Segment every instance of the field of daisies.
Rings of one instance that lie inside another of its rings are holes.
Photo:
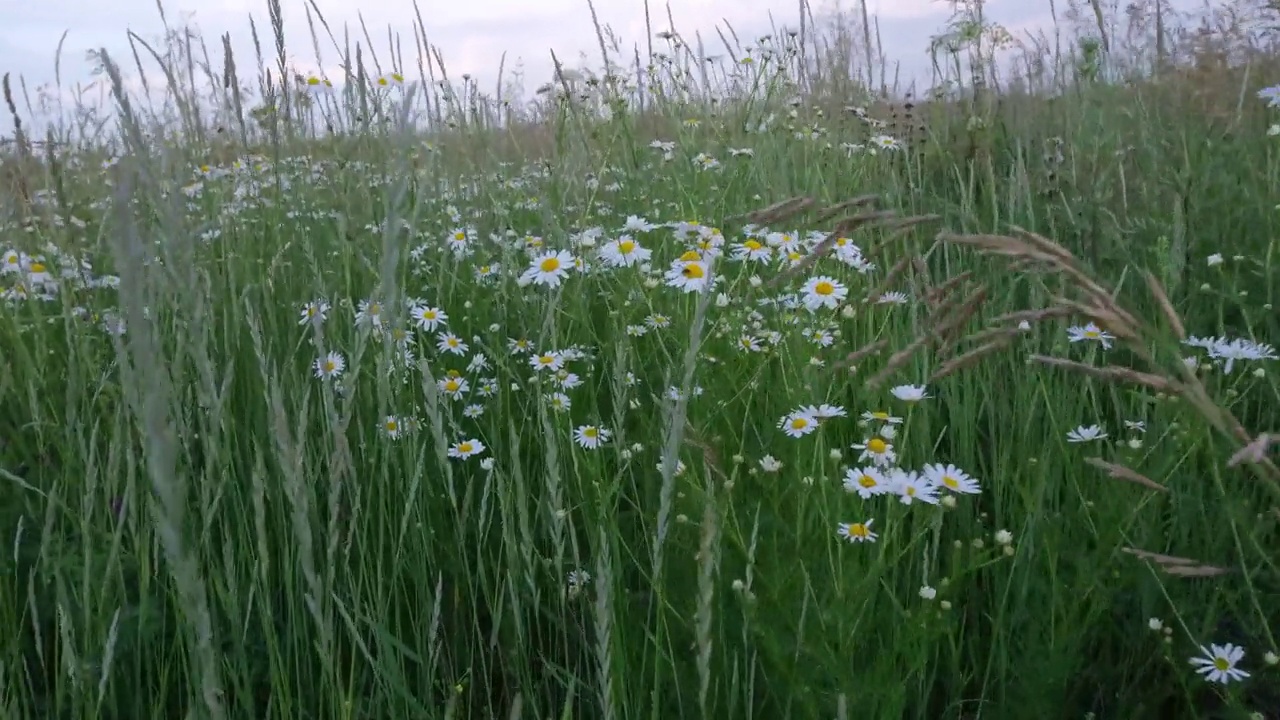
[[[783,34],[727,67],[757,89],[744,102],[707,104],[673,98],[645,111],[590,112],[570,93],[542,121],[554,141],[523,150],[517,130],[459,129],[428,137],[405,126],[425,90],[397,73],[349,83],[299,82],[308,111],[346,129],[335,140],[299,128],[232,154],[152,127],[144,110],[124,102],[114,145],[49,155],[28,178],[31,196],[0,222],[0,545],[0,712],[11,718],[788,718],[1280,718],[1280,471],[1276,469],[1280,268],[1280,147],[1269,132],[1278,93],[1253,87],[1230,129],[1143,86],[1088,85],[1070,99],[981,116],[962,101],[928,102],[909,136],[881,106],[832,104],[798,90]],[[380,127],[353,119],[374,100],[394,119]]]

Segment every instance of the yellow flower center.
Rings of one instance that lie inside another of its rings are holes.
[[[30,271],[33,273],[41,273],[45,272],[46,268],[44,264],[37,262],[33,262],[30,267]]]
[[[755,251],[761,249],[762,245],[758,241],[752,240],[746,240],[743,244],[747,249],[751,251]]]
[[[815,285],[814,290],[816,294],[825,296],[830,295],[834,292],[834,286],[832,283],[825,281],[820,281]]]
[[[858,481],[861,486],[865,488],[872,488],[878,485],[877,480],[872,476],[867,474],[863,474]]]
[[[621,254],[629,254],[633,252],[636,246],[634,242],[630,241],[623,241],[618,244],[618,249]]]
[[[538,362],[543,365],[550,365],[554,363],[554,357],[550,355],[543,355],[538,358]]]
[[[542,260],[539,266],[541,271],[549,273],[559,270],[561,266],[559,259],[555,257],[552,257]]]
[[[459,391],[460,386],[460,382],[454,379],[450,379],[445,382],[445,388],[446,392],[451,393],[455,393]]]
[[[454,234],[454,239],[460,242],[465,241],[466,237],[464,232],[459,231]]]
[[[385,422],[385,429],[389,432],[395,432],[398,428],[398,424],[396,420],[390,419]]]
[[[1098,339],[1100,336],[1100,331],[1091,329],[1089,329],[1084,331],[1083,335],[1088,338],[1093,339]]]
[[[331,360],[326,360],[323,365],[325,372],[333,372],[336,368],[336,363]]]
[[[374,303],[369,305],[367,310],[369,315],[375,315],[380,314],[381,309],[379,304]]]
[[[865,525],[861,523],[850,525],[849,534],[854,537],[865,538],[869,536],[869,530]]]
[[[458,448],[461,453],[468,453],[472,452],[474,446],[469,442],[463,442],[459,444]]]
[[[873,438],[867,442],[866,449],[870,452],[876,454],[882,454],[886,452],[888,448],[888,444],[883,440],[879,438]]]
[[[700,260],[701,256],[697,251],[689,250],[682,254],[679,259],[683,262],[691,262]]]
[[[790,425],[792,429],[800,430],[809,426],[810,422],[807,418],[801,417],[792,418]]]
[[[705,271],[699,263],[695,262],[690,262],[685,265],[682,271],[682,275],[687,278],[695,280],[703,278],[705,275]]]
[[[959,482],[953,477],[949,475],[944,475],[941,479],[942,484],[947,487],[951,489],[955,489],[959,487]]]
[[[1224,657],[1219,656],[1213,659],[1213,666],[1219,671],[1224,672],[1229,670],[1231,666],[1228,660]]]
[[[596,438],[598,435],[598,431],[595,427],[591,427],[584,430],[583,433],[584,436],[590,438]]]

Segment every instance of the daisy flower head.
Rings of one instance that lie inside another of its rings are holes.
[[[875,465],[883,468],[892,465],[896,459],[896,453],[891,443],[880,436],[867,438],[862,444],[854,444],[850,448],[861,451],[858,461],[869,461]]]
[[[886,493],[891,490],[882,471],[874,466],[846,469],[843,483],[843,487],[847,492],[859,495],[863,500]]]
[[[451,332],[443,332],[438,335],[437,340],[437,351],[457,355],[464,355],[467,351],[469,347],[467,343]]]
[[[603,246],[599,252],[600,259],[609,267],[629,267],[648,262],[653,252],[641,246],[632,236],[624,235],[616,239],[610,241]]]
[[[884,411],[866,411],[861,414],[861,420],[865,423],[882,423],[888,425],[897,425],[902,423],[903,419]]]
[[[404,433],[404,428],[401,420],[393,415],[387,415],[383,420],[381,424],[382,433],[391,440],[399,439]]]
[[[548,351],[535,355],[531,355],[529,359],[529,363],[535,370],[556,372],[563,368],[565,360],[563,354],[555,351]]]
[[[839,523],[837,527],[837,535],[849,542],[854,543],[875,543],[879,535],[870,529],[875,519],[869,519],[859,523]]]
[[[1067,329],[1069,342],[1074,343],[1084,341],[1091,341],[1099,343],[1105,349],[1110,349],[1114,335],[1105,331],[1094,323],[1091,322],[1083,326],[1074,326]]]
[[[330,305],[326,302],[322,300],[314,300],[303,305],[300,314],[299,325],[305,325],[309,323],[320,324],[326,320]]]
[[[447,375],[438,382],[439,391],[454,400],[460,400],[466,394],[469,389],[469,385],[468,381],[455,371],[450,371]]]
[[[843,284],[833,278],[826,276],[816,276],[806,281],[802,288],[804,307],[811,312],[815,312],[820,308],[835,309],[847,298],[848,290]]]
[[[484,452],[486,448],[482,442],[477,439],[464,439],[453,444],[448,451],[448,456],[455,459],[464,460]]]
[[[1081,443],[1104,439],[1108,437],[1107,431],[1095,423],[1094,425],[1086,426],[1081,425],[1067,433],[1067,441],[1073,443]]]
[[[945,489],[957,494],[980,494],[980,486],[978,481],[961,469],[951,464],[929,464],[924,467],[924,476],[929,483],[941,489]]]
[[[314,373],[317,378],[325,380],[336,379],[341,376],[345,369],[345,360],[341,353],[332,351],[319,358],[317,358],[313,365]]]
[[[917,501],[933,505],[938,504],[937,487],[915,471],[896,469],[891,474],[890,483],[893,490],[903,505],[910,505]]]
[[[894,397],[904,402],[913,403],[932,397],[926,393],[926,386],[922,385],[899,385],[891,389],[890,392]]]
[[[594,425],[584,425],[576,428],[573,433],[574,440],[576,444],[585,449],[595,450],[599,448],[609,440],[611,436],[611,431],[606,428]]]
[[[802,411],[797,411],[784,416],[778,424],[785,434],[792,438],[799,438],[809,434],[817,429],[819,421],[815,416]]]
[[[705,291],[711,284],[710,269],[700,253],[690,250],[674,261],[664,277],[668,286],[688,293]]]
[[[840,417],[844,417],[848,414],[843,407],[824,403],[816,406],[810,405],[802,407],[800,411],[812,416],[820,422],[833,418]]]
[[[1207,647],[1201,646],[1201,655],[1190,658],[1190,663],[1195,667],[1195,671],[1204,676],[1209,682],[1223,684],[1248,678],[1251,674],[1237,667],[1244,656],[1244,648],[1229,643],[1224,645],[1211,644]]]
[[[553,251],[542,253],[534,257],[528,269],[521,275],[520,279],[523,284],[530,284],[541,285],[551,288],[559,287],[571,268],[575,266],[574,257],[567,251]]]
[[[410,316],[416,326],[421,330],[434,333],[438,328],[447,324],[448,316],[442,309],[423,304],[419,304],[410,308]]]

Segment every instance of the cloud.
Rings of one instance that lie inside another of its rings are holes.
[[[572,67],[584,56],[591,66],[599,65],[599,50],[591,15],[584,0],[484,0],[440,3],[419,1],[428,40],[441,51],[452,78],[469,73],[485,88],[495,87],[500,60],[505,52],[508,73],[521,61],[530,89],[549,77],[552,69],[551,52]],[[90,82],[89,68],[84,51],[104,47],[132,73],[133,65],[126,30],[149,40],[159,40],[165,28],[154,5],[138,0],[43,0],[21,3],[7,10],[0,31],[0,71],[22,77],[30,88],[54,81],[55,50],[65,31],[61,70],[64,98],[76,84]],[[241,76],[253,76],[255,63],[249,18],[254,16],[267,64],[274,64],[275,52],[264,0],[169,0],[163,4],[170,27],[193,23],[202,31],[215,69],[221,67],[221,35],[229,32]],[[699,32],[710,54],[721,50],[716,28],[728,23],[743,41],[767,34],[775,28],[798,28],[797,0],[670,0],[675,29],[689,39]],[[314,0],[339,43],[363,41],[362,20],[373,42],[373,52],[389,70],[388,29],[399,37],[409,76],[416,75],[414,28],[417,19],[412,0],[383,0],[363,6],[346,0]],[[939,0],[868,0],[868,10],[877,17],[882,41],[891,62],[900,62],[904,74],[922,82],[927,76],[926,48],[930,37],[941,29],[950,13],[950,4]],[[281,0],[290,62],[302,70],[336,67],[339,55],[325,31],[318,30],[323,63],[317,65],[307,22],[308,0]],[[615,30],[629,49],[647,46],[643,3],[636,0],[594,0],[599,23]],[[1048,23],[1048,0],[988,0],[986,11],[992,19],[1020,30],[1035,30]],[[669,29],[664,2],[650,1],[652,31]],[[854,0],[819,0],[816,13],[820,18],[837,9],[852,10]],[[0,136],[13,131],[7,113],[0,113]]]

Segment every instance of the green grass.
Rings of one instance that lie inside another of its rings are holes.
[[[816,94],[788,115],[793,76],[766,63],[727,80],[748,93],[714,107],[670,99],[598,119],[576,102],[551,105],[536,127],[463,124],[430,144],[398,122],[359,128],[373,102],[391,119],[424,101],[399,86],[321,97],[309,109],[352,131],[339,143],[264,120],[259,156],[232,165],[204,140],[156,128],[136,101],[122,112],[123,159],[100,169],[101,152],[59,157],[30,178],[51,194],[5,227],[0,243],[26,254],[25,270],[2,276],[6,289],[26,283],[37,258],[56,277],[83,259],[118,288],[62,276],[51,299],[10,300],[0,312],[0,527],[11,548],[0,557],[0,709],[12,718],[773,718],[1274,717],[1280,698],[1277,640],[1279,480],[1274,464],[1226,463],[1257,432],[1279,430],[1274,359],[1224,364],[1184,345],[1143,272],[1150,271],[1188,334],[1273,342],[1280,337],[1276,138],[1265,135],[1268,110],[1252,98],[1229,120],[1210,120],[1170,101],[1164,88],[1083,83],[1055,102],[1014,98],[989,112],[960,102],[923,105],[927,141],[875,155],[844,150],[878,132]],[[951,463],[975,476],[982,492],[934,504],[847,493],[841,482],[880,425],[859,420],[869,410],[901,417],[891,444],[903,469]],[[814,205],[769,219],[768,230],[819,240],[847,215],[886,211],[847,235],[876,269],[863,273],[823,252],[808,269],[730,261],[753,210],[799,195]],[[688,221],[726,240],[709,293],[668,288],[662,275],[699,237],[672,225]],[[604,268],[598,252],[634,214],[657,226],[633,235],[652,255],[652,268]],[[1022,238],[1016,227],[1053,239],[1077,260],[1050,267],[977,251]],[[1209,643],[1241,645],[1247,680],[1208,684],[1188,661]],[[553,288],[517,282],[538,251],[563,249],[591,265]],[[815,312],[777,299],[822,274],[846,285],[847,301]],[[536,353],[577,350],[564,365],[581,383],[565,390],[511,346],[525,339]],[[802,438],[787,437],[778,419],[822,402],[845,409]],[[1115,345],[1068,341],[1067,327],[1110,318]],[[417,329],[408,312],[416,300],[448,313],[439,332]],[[1151,373],[1169,386],[1096,378],[1101,366]],[[590,424],[612,432],[598,450],[575,444],[573,429]],[[1005,344],[934,380],[947,362],[993,339]],[[1165,489],[1108,477],[1090,458],[1126,467]],[[837,527],[874,519],[875,543],[847,542]],[[339,378],[318,379],[313,363],[331,351],[346,361]],[[1020,331],[1008,312],[1066,307]],[[378,302],[385,332],[356,322],[358,306]],[[1098,423],[1108,438],[1068,443],[1068,431]],[[929,398],[905,403],[890,388],[925,383]],[[305,303],[329,303],[327,321],[298,322]],[[458,356],[436,348],[445,329],[470,347]],[[450,370],[470,384],[463,401],[447,395]],[[864,194],[876,196],[823,219],[821,209]],[[869,292],[902,291],[904,304],[867,303]],[[463,257],[446,244],[457,228],[470,231]],[[449,451],[468,439],[485,450],[462,460]],[[1170,567],[1129,550],[1186,558]],[[1135,318],[1120,323],[1111,299]],[[721,162],[699,170],[699,152]]]

